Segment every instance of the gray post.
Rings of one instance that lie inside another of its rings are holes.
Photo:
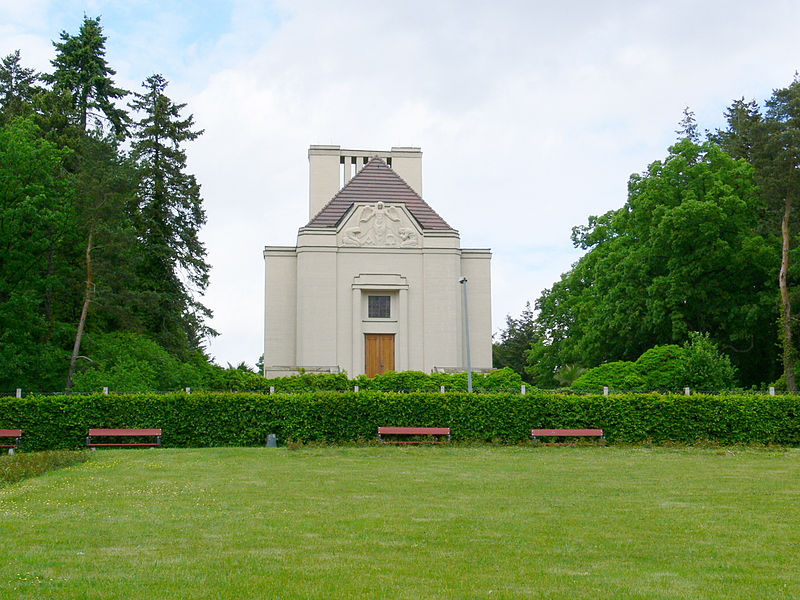
[[[773,387],[769,387],[769,395],[771,396],[775,396],[775,388]]]
[[[103,393],[104,395],[108,395],[108,387],[103,387]]]
[[[277,446],[276,438],[276,434],[272,433],[270,433],[267,437],[267,442],[266,447],[269,448],[276,448]]]
[[[684,390],[685,395],[689,396],[691,392],[689,387],[685,387]]]
[[[604,396],[608,396],[609,394],[609,388],[608,386],[604,386],[603,391]]]
[[[465,326],[466,357],[467,361],[468,389],[469,394],[473,391],[472,382],[472,372],[471,365],[470,344],[469,323],[468,314],[467,287],[467,277],[462,276],[459,281],[463,287],[464,320]]]
[[[521,395],[526,395],[526,385],[524,384],[522,384],[521,389]]]
[[[22,396],[22,389],[20,388],[16,388],[16,398],[21,398]]]

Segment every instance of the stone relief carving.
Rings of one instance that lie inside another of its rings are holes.
[[[357,247],[420,247],[420,242],[418,233],[410,224],[405,214],[400,208],[391,205],[387,206],[381,201],[374,204],[360,207],[349,220],[348,224],[355,222],[358,225],[348,225],[343,228],[340,234],[340,244],[344,246]]]

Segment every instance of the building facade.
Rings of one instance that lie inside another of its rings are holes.
[[[387,152],[342,150],[339,146],[310,146],[309,222],[300,228],[295,247],[267,246],[265,250],[265,330],[264,375],[271,377],[301,372],[347,372],[350,376],[373,375],[389,371],[465,371],[467,358],[463,289],[466,285],[471,363],[474,370],[490,370],[492,362],[490,249],[461,249],[459,234],[422,199],[422,154],[419,148],[394,148]]]

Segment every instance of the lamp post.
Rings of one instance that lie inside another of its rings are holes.
[[[466,351],[468,383],[468,392],[472,393],[473,389],[472,384],[472,374],[471,365],[470,344],[469,325],[468,312],[467,287],[467,278],[463,276],[459,279],[459,281],[463,288],[463,297],[464,315],[465,333]]]

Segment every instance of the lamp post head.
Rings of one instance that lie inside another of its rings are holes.
[[[467,282],[467,278],[464,276],[463,276],[459,279],[459,283],[464,284]]]

